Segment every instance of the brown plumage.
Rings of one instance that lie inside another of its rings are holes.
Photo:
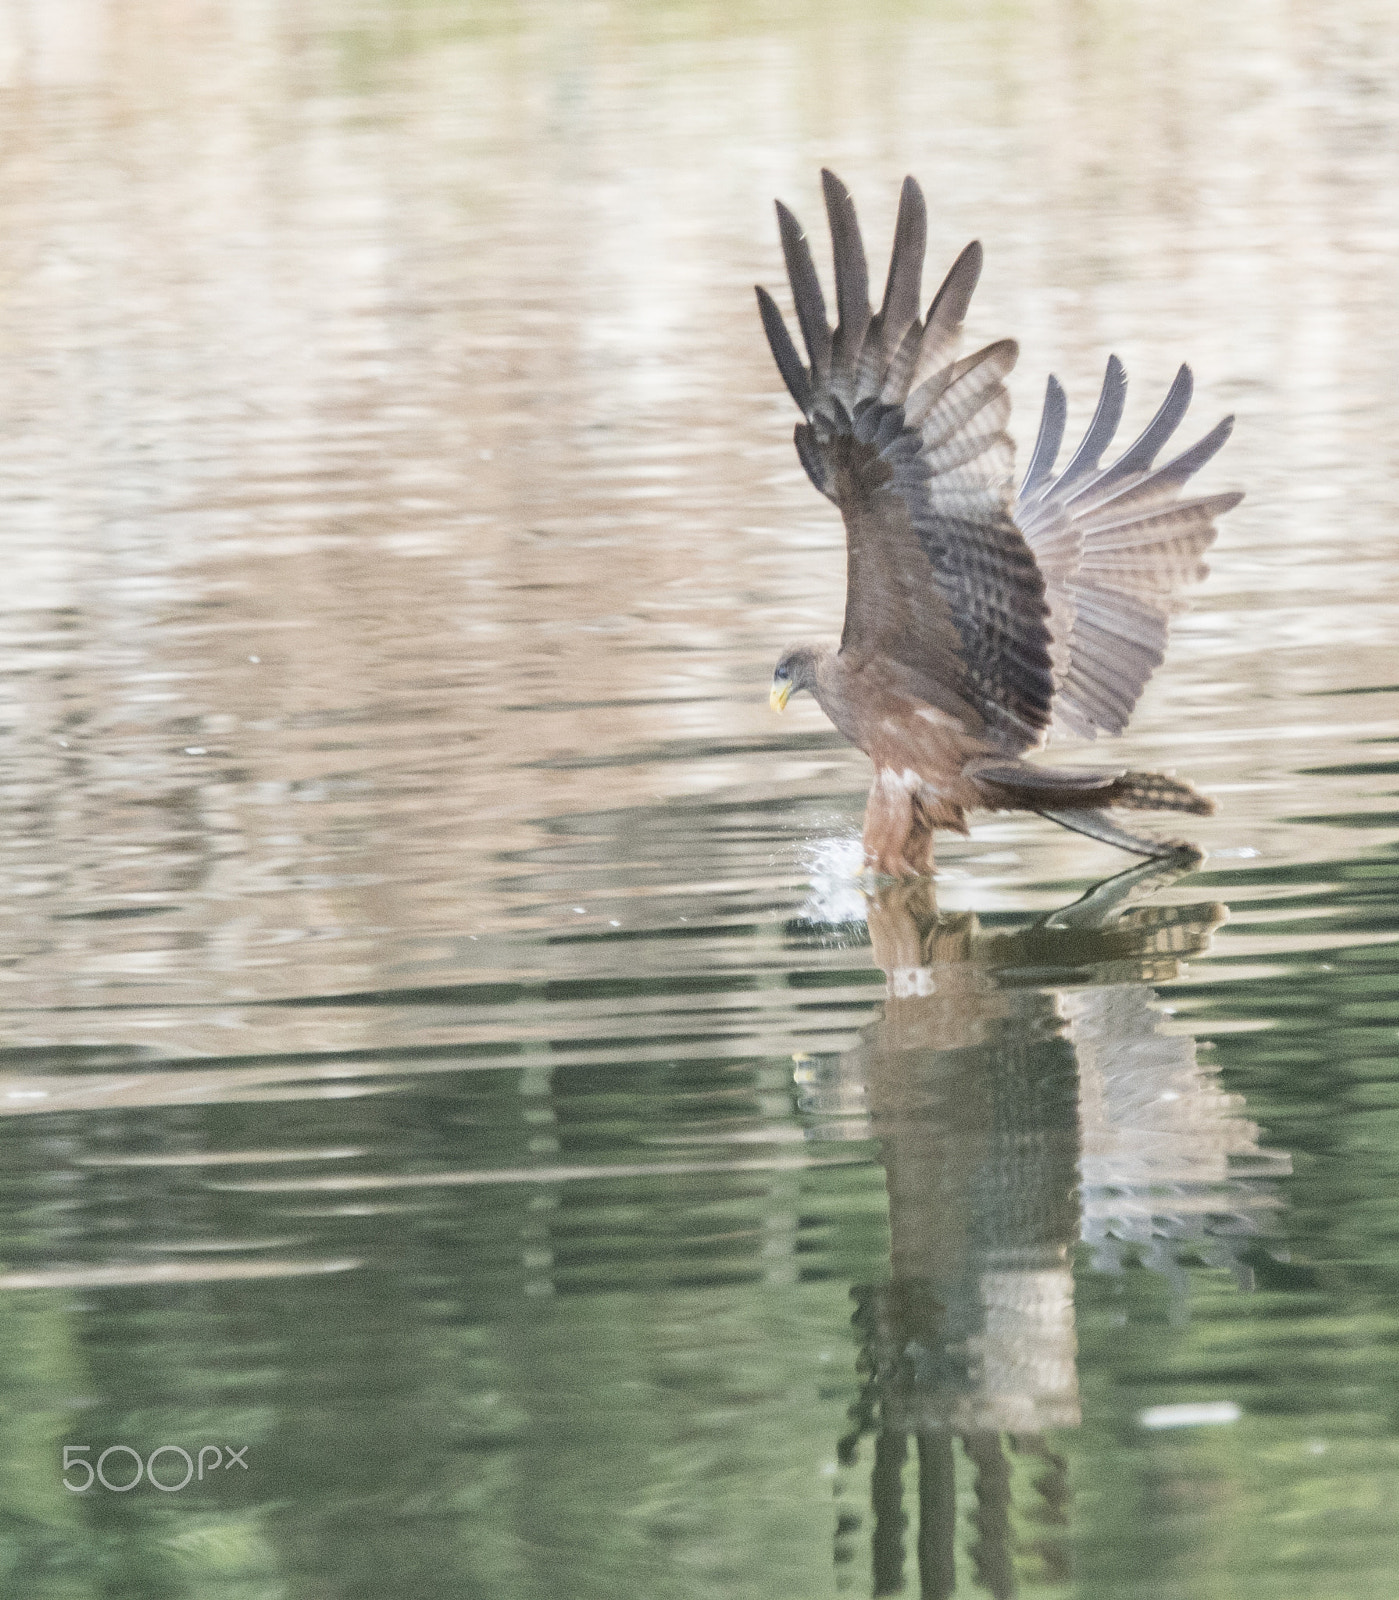
[[[1192,376],[1184,365],[1147,429],[1108,468],[1100,463],[1121,419],[1126,375],[1113,356],[1089,432],[1064,468],[1054,473],[1067,417],[1064,390],[1051,376],[1035,449],[1018,494],[1013,489],[1008,395],[1003,384],[1019,353],[1008,339],[956,360],[962,323],[982,265],[978,243],[962,251],[922,319],[917,315],[927,226],[923,195],[912,177],[904,181],[884,299],[872,313],[864,251],[851,197],[833,173],[822,173],[835,265],[837,324],[833,331],[806,238],[791,212],[777,203],[781,242],[808,361],[804,363],[770,294],[757,290],[763,324],[781,375],[806,419],[794,433],[798,456],[815,486],[841,509],[847,536],[847,607],[840,645],[794,647],[778,662],[770,698],[780,710],[794,691],[809,690],[841,733],[870,756],[876,767],[863,830],[866,864],[889,877],[916,876],[930,869],[933,829],[965,831],[967,811],[1025,809],[1145,855],[1174,848],[1121,831],[1104,813],[1112,807],[1208,813],[1213,805],[1184,782],[1155,774],[1035,766],[1022,758],[1054,729],[1088,736],[1121,731],[1164,650],[1167,626],[1183,587],[1206,574],[1201,555],[1215,537],[1214,519],[1243,498],[1235,492],[1181,500],[1183,484],[1226,442],[1232,417],[1159,469],[1152,466],[1189,407]]]

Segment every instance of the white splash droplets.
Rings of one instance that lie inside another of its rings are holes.
[[[810,875],[811,891],[799,914],[803,920],[828,924],[861,923],[866,920],[867,908],[862,883],[864,860],[862,840],[856,834],[810,840],[802,850],[802,861]]]

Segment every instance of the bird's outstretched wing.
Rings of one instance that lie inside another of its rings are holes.
[[[880,311],[870,311],[866,257],[850,193],[832,173],[822,173],[835,265],[837,324],[832,331],[807,240],[792,213],[777,204],[782,246],[808,362],[803,362],[770,295],[757,289],[762,319],[778,368],[806,420],[795,431],[797,452],[814,484],[840,507],[848,537],[847,601],[841,652],[849,667],[877,662],[930,704],[951,712],[1008,754],[1038,744],[1050,722],[1054,687],[1044,578],[1012,515],[1013,446],[1005,430],[1010,402],[1002,382],[1019,353],[1012,341],[998,342],[962,360],[953,360],[963,318],[980,271],[981,247],[973,243],[958,258],[922,320],[917,316],[927,223],[923,195],[912,177],[903,186],[886,289]]]
[[[1230,435],[1234,418],[1227,417],[1189,449],[1153,471],[1153,463],[1183,420],[1194,384],[1188,367],[1182,366],[1157,413],[1138,438],[1106,469],[1099,464],[1120,423],[1127,384],[1122,364],[1112,356],[1089,432],[1060,473],[1053,473],[1068,415],[1064,392],[1056,378],[1050,378],[1037,442],[1017,499],[1015,517],[1043,573],[1050,610],[1055,681],[1054,726],[1091,737],[1124,729],[1145,684],[1163,657],[1170,615],[1180,609],[1182,589],[1207,575],[1201,556],[1217,536],[1213,520],[1240,502],[1242,494],[1226,493],[1183,500],[1179,498],[1186,481],[1218,452]]]

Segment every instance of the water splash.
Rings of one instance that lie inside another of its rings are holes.
[[[848,834],[809,840],[802,849],[800,859],[810,878],[810,891],[799,913],[800,920],[816,923],[831,924],[863,923],[866,919],[868,878],[865,872],[862,842],[858,834]]]

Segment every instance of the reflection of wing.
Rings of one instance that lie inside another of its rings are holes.
[[[1256,1181],[1261,1176],[1283,1176],[1291,1169],[1287,1156],[1260,1149],[1257,1126],[1241,1116],[1242,1099],[1222,1092],[1211,1069],[1200,1066],[1193,1036],[1162,1033],[1162,1016],[1153,990],[1140,983],[1108,988],[1091,988],[1061,995],[1060,1006],[1077,1059],[1082,1147],[1080,1160],[1083,1239],[1094,1246],[1096,1265],[1111,1266],[1127,1247],[1156,1269],[1181,1277],[1175,1258],[1185,1244],[1217,1265],[1237,1266],[1231,1235],[1255,1235],[1279,1202],[1271,1188]]]
[[[780,372],[807,421],[796,429],[797,451],[814,484],[840,507],[848,535],[847,605],[841,652],[851,667],[873,658],[899,666],[911,689],[933,705],[969,711],[1001,749],[1015,753],[1036,743],[1049,722],[1053,689],[1043,577],[1011,514],[1012,445],[1005,431],[1010,402],[1002,381],[1017,359],[1015,343],[1002,340],[960,361],[952,360],[963,317],[980,271],[981,249],[973,244],[957,260],[922,321],[917,316],[927,223],[923,196],[912,178],[904,183],[885,298],[877,315],[869,307],[867,263],[852,201],[838,178],[822,172],[835,264],[838,323],[832,332],[807,241],[791,213],[778,204],[784,255],[810,367],[801,361],[772,297],[758,289],[763,322]]]
[[[1207,574],[1200,557],[1217,536],[1213,521],[1243,498],[1234,492],[1181,501],[1182,486],[1226,443],[1234,420],[1228,417],[1191,448],[1154,472],[1151,465],[1185,416],[1193,390],[1190,370],[1183,365],[1154,419],[1108,469],[1099,465],[1121,419],[1127,379],[1115,356],[1109,360],[1096,414],[1082,443],[1059,475],[1052,473],[1067,421],[1065,395],[1057,380],[1050,377],[1037,444],[1017,500],[1015,517],[1044,574],[1054,637],[1055,721],[1067,730],[1089,736],[1122,732],[1147,680],[1163,658],[1169,616],[1179,609],[1181,589]]]

